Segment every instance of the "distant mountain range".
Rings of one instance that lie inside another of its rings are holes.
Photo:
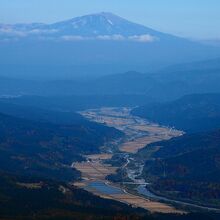
[[[0,24],[0,48],[1,52],[0,59],[1,76],[14,76],[26,78],[63,78],[61,79],[95,75],[103,75],[133,70],[140,71],[147,71],[169,65],[184,62],[188,62],[201,59],[214,58],[220,55],[220,51],[219,47],[206,46],[183,38],[160,32],[126,20],[110,13],[100,13],[74,18],[69,20],[51,24],[31,23],[33,24]]]
[[[24,80],[13,78],[0,77],[0,95],[4,97],[28,95],[47,96],[71,96],[72,102],[75,102],[75,106],[86,106],[89,108],[99,107],[100,105],[113,106],[116,104],[120,106],[143,105],[153,101],[172,101],[186,95],[198,93],[220,93],[220,89],[219,85],[220,79],[220,59],[214,59],[175,65],[174,65],[153,73],[143,73],[132,71],[119,74],[115,74],[82,80],[49,80],[45,81],[35,80]],[[72,103],[65,98],[66,103]],[[79,98],[83,94],[83,98]]]
[[[15,39],[34,38],[40,40],[48,40],[71,41],[94,40],[103,40],[122,41],[151,42],[163,40],[176,40],[179,38],[166,34],[162,33],[146,27],[142,25],[136,24],[111,13],[107,13],[103,12],[103,13],[89,15],[78,17],[68,20],[51,24],[36,23],[26,24],[13,24],[9,25],[5,24],[0,24],[0,32],[1,40],[4,41]]]

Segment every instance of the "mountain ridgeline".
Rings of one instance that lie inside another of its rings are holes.
[[[174,101],[162,103],[153,103],[134,109],[131,113],[157,123],[182,130],[187,133],[179,137],[166,141],[157,142],[149,145],[143,150],[138,153],[145,158],[144,176],[152,183],[150,187],[151,191],[157,194],[165,196],[169,198],[181,200],[187,202],[192,202],[202,205],[215,207],[219,207],[220,185],[220,168],[219,164],[220,150],[220,94],[196,94],[188,95]]]
[[[179,37],[157,31],[142,25],[136,24],[113,14],[109,13],[99,13],[75,18],[68,20],[51,24],[31,23],[33,24],[0,24],[0,49],[2,53],[0,57],[1,75],[6,76],[34,79],[44,78],[51,79],[57,78],[61,79],[95,75],[111,74],[119,72],[124,72],[134,70],[146,72],[149,69],[157,69],[167,65],[213,58],[220,56],[219,47],[214,47],[195,42]]]
[[[145,149],[145,153],[156,146],[159,146],[159,150],[151,155],[151,160],[146,160],[144,171],[144,175],[152,181],[151,190],[158,194],[185,201],[195,201],[197,204],[210,206],[219,207],[220,185],[220,168],[219,164],[220,152],[220,131],[219,130],[204,133],[186,134],[180,137],[167,141],[160,142],[150,145]]]
[[[0,115],[0,153],[0,170],[23,176],[29,175],[58,180],[72,180],[77,179],[79,175],[71,166],[72,162],[83,160],[81,154],[95,153],[99,152],[99,147],[112,138],[120,138],[123,134],[115,129],[107,127],[88,121],[75,113],[71,113],[59,112],[37,109],[21,106],[12,105],[1,103],[0,110],[1,114]]]
[[[132,113],[141,117],[147,118],[149,120],[165,125],[172,127],[175,127],[181,130],[192,133],[199,132],[204,131],[202,132],[213,130],[220,128],[220,94],[196,94],[194,95],[188,95],[181,98],[177,100],[171,102],[161,103],[149,104],[145,106],[139,107],[133,110]]]
[[[31,95],[38,96],[59,96],[72,96],[72,101],[78,105],[91,105],[93,108],[97,103],[97,106],[103,105],[112,106],[119,105],[124,106],[128,105],[139,106],[143,105],[149,102],[174,100],[186,95],[196,93],[220,93],[219,81],[220,81],[220,59],[215,59],[172,66],[163,69],[159,71],[150,73],[141,73],[133,71],[94,78],[69,80],[26,80],[7,78],[1,78],[0,83],[0,95],[3,97]]]

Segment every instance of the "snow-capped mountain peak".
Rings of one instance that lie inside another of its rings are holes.
[[[41,39],[76,40],[126,40],[144,42],[151,42],[159,39],[161,33],[148,28],[138,24],[136,24],[111,13],[105,12],[94,14],[78,17],[64,21],[51,24],[39,24],[35,23],[31,24],[18,24],[6,26],[0,24],[0,37],[5,36],[8,38],[13,38],[13,34],[16,38],[21,37],[23,38],[26,37],[36,38],[37,37]]]

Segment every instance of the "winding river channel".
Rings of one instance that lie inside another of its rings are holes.
[[[131,115],[129,108],[101,108],[99,109],[93,109],[80,112],[82,115],[90,120],[110,126],[122,131],[125,135],[122,139],[113,141],[101,147],[101,153],[94,155],[85,155],[86,161],[79,163],[75,163],[71,165],[81,172],[82,176],[82,180],[75,183],[75,185],[104,198],[112,199],[129,204],[135,207],[139,207],[144,208],[152,212],[173,213],[182,213],[185,212],[176,208],[170,204],[177,204],[183,206],[188,206],[196,208],[206,209],[210,211],[219,211],[219,210],[178,201],[158,196],[149,191],[147,187],[148,184],[142,176],[145,162],[144,160],[136,156],[138,151],[147,146],[148,144],[163,140],[167,140],[182,135],[184,132],[151,123],[144,119]],[[117,173],[119,170],[127,177],[116,183],[107,180],[107,176]],[[117,154],[124,164],[113,164],[114,158]]]

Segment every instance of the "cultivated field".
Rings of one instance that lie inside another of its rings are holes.
[[[110,160],[115,153],[109,153],[101,152],[103,153],[92,155],[85,155],[86,162],[76,163],[73,164],[74,168],[81,172],[82,181],[74,183],[75,186],[83,188],[103,198],[112,199],[137,207],[146,209],[152,212],[171,213],[184,213],[181,211],[176,209],[170,205],[160,202],[150,200],[136,194],[129,193],[119,185],[106,180],[106,177],[111,174],[115,174],[118,168],[104,163],[105,160]],[[100,108],[102,109],[97,109],[79,112],[85,117],[93,121],[104,124],[108,126],[117,128],[125,133],[125,137],[122,142],[118,146],[118,153],[128,153],[135,154],[140,149],[151,143],[162,140],[166,140],[182,134],[182,132],[150,123],[143,119],[130,115],[130,108]],[[90,187],[90,183],[95,183],[98,181],[104,183],[108,187],[116,187],[121,189],[120,193],[105,193],[101,192],[96,188]],[[100,148],[105,150],[105,146]]]

